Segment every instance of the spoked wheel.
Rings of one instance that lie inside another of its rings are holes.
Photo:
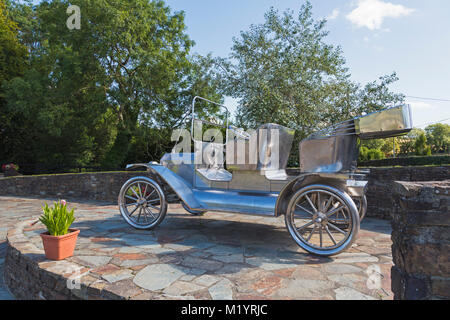
[[[189,213],[195,216],[202,216],[208,211],[200,210],[194,210],[190,209],[183,201],[181,203],[183,208]]]
[[[301,189],[291,198],[285,218],[286,225],[290,234],[296,243],[305,250],[311,253],[323,256],[329,256],[338,254],[349,247],[353,243],[359,230],[360,222],[357,207],[349,195],[333,187],[322,185],[312,185]]]
[[[158,225],[164,220],[167,210],[167,204],[164,193],[159,185],[151,179],[144,177],[136,177],[127,181],[122,187],[118,199],[120,211],[126,222],[137,229],[146,230],[155,228]]]

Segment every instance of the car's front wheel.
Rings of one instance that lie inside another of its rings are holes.
[[[145,230],[153,229],[157,226],[164,220],[167,210],[167,201],[161,187],[154,181],[146,177],[136,177],[127,181],[121,188],[118,199],[118,203],[121,214],[125,221],[136,229]]]

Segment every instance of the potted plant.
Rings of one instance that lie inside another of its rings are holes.
[[[62,260],[71,256],[72,256],[75,248],[78,235],[81,230],[73,229],[69,229],[75,219],[74,216],[74,208],[70,211],[68,210],[66,202],[63,200],[59,202],[55,202],[52,208],[48,207],[47,202],[43,208],[43,213],[38,220],[46,226],[48,231],[41,234],[46,257],[51,260]]]

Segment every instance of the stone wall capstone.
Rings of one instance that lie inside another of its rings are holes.
[[[450,179],[450,166],[445,166],[443,167],[409,167],[387,168],[371,168],[368,177],[368,181],[369,181],[366,194],[367,197],[368,207],[367,217],[378,218],[390,221],[391,217],[392,208],[394,204],[393,194],[394,182],[397,181],[413,182],[434,181],[442,181]]]
[[[403,300],[450,299],[450,180],[440,182],[395,182],[393,191],[394,205],[392,211],[392,249],[394,265],[391,272],[392,288],[395,299]]]

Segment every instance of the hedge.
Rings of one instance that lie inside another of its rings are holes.
[[[358,166],[363,167],[378,167],[401,166],[415,166],[436,165],[440,166],[445,165],[450,165],[450,155],[441,155],[443,156],[438,156],[406,157],[392,158],[380,160],[375,160],[363,162],[359,162]]]

